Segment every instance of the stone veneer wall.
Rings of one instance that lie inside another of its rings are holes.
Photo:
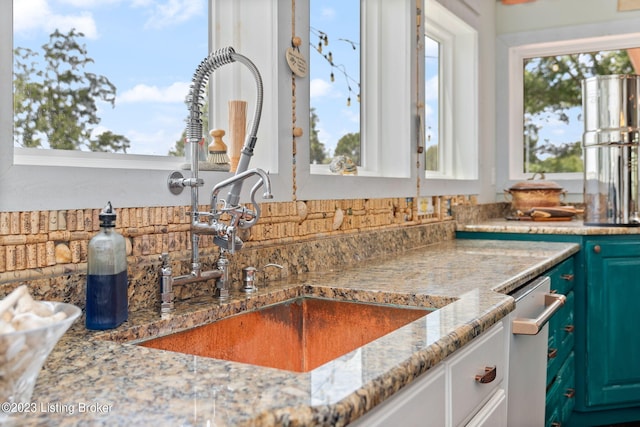
[[[474,197],[432,197],[433,212],[420,216],[412,198],[333,200],[263,203],[260,221],[241,236],[246,245],[230,257],[232,279],[239,284],[241,268],[250,265],[260,268],[268,263],[282,264],[284,269],[267,269],[270,277],[333,269],[367,258],[386,255],[430,243],[454,238],[456,233],[451,211],[454,206],[475,204]],[[66,301],[83,307],[88,242],[99,230],[99,209],[60,211],[0,212],[0,296],[5,295],[20,284],[27,283],[33,295],[39,299]],[[117,208],[116,230],[125,236],[127,243],[130,309],[135,310],[159,305],[159,255],[167,251],[171,256],[174,275],[186,274],[190,271],[191,249],[188,208],[184,206]],[[203,269],[214,269],[219,252],[208,235],[202,238],[200,244]],[[178,299],[212,292],[215,283],[179,286],[175,289]]]

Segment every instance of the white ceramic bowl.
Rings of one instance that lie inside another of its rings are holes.
[[[58,341],[80,315],[82,310],[75,305],[58,302],[41,302],[51,307],[54,313],[63,312],[68,316],[64,319],[53,323],[49,325],[37,328],[0,334],[0,402],[17,403],[26,403],[30,402],[35,384],[43,364]]]

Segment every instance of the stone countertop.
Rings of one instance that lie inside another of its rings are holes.
[[[128,321],[116,330],[105,332],[89,332],[84,329],[82,319],[63,337],[52,353],[39,377],[33,396],[33,413],[13,414],[9,424],[22,426],[107,425],[203,426],[280,425],[344,425],[356,419],[503,318],[514,308],[514,300],[507,294],[578,251],[578,245],[567,243],[467,240],[460,239],[435,244],[402,253],[391,258],[368,261],[346,270],[308,274],[269,284],[254,294],[234,294],[229,302],[223,303],[204,299],[180,302],[172,316],[161,320],[159,314],[143,311],[131,313]],[[298,296],[311,295],[351,300],[370,301],[438,308],[429,314],[307,373],[300,373],[152,349],[120,342],[145,336],[154,336],[208,322],[213,319]]]
[[[487,220],[474,224],[457,224],[457,231],[482,232],[518,233],[533,234],[552,234],[593,236],[614,235],[633,235],[640,234],[640,227],[632,226],[596,226],[584,225],[583,221],[578,219],[573,219],[570,221],[551,221],[509,220],[500,218]]]

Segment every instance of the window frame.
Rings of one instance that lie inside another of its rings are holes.
[[[183,191],[178,197],[170,193],[167,186],[167,179],[172,171],[179,170],[186,176],[190,176],[190,171],[181,167],[186,163],[183,157],[137,155],[116,153],[96,153],[77,151],[32,149],[13,146],[13,85],[3,85],[0,90],[0,211],[60,210],[69,209],[101,208],[109,199],[115,207],[188,205],[190,201],[190,191]],[[13,1],[2,1],[0,5],[0,59],[0,78],[4,81],[13,81]],[[275,200],[286,200],[289,192],[280,190],[289,186],[277,172],[277,159],[267,155],[267,165],[258,165],[253,161],[251,167],[261,166],[271,171],[272,186],[279,189],[275,194]],[[199,192],[200,204],[208,204],[210,188],[232,174],[223,172],[201,171],[199,175],[205,183]],[[274,126],[262,126],[259,133],[259,140],[265,141],[276,141]],[[215,3],[211,1],[209,9],[210,41],[212,37],[213,7]],[[273,114],[262,112],[265,123],[277,123]],[[264,110],[273,111],[273,104],[265,103]],[[240,52],[253,60],[252,53]],[[280,151],[275,148],[264,151],[272,153]],[[275,5],[268,5],[271,9],[276,10]],[[245,70],[235,72],[249,74]],[[258,141],[256,152],[261,148]],[[245,196],[249,189],[243,188]],[[275,52],[275,46],[268,51]],[[198,64],[193,64],[194,71]]]
[[[359,176],[312,175],[309,161],[309,79],[295,77],[296,93],[292,103],[292,76],[283,54],[291,46],[293,21],[296,34],[309,34],[308,2],[299,0],[293,13],[290,5],[274,0],[238,0],[227,2],[211,2],[228,8],[226,33],[221,33],[210,23],[211,49],[231,44],[241,53],[253,60],[261,71],[265,87],[271,91],[265,101],[256,151],[266,149],[270,160],[266,167],[253,160],[250,167],[263,167],[270,170],[275,201],[357,198],[409,197],[418,195],[472,193],[478,188],[478,179],[437,180],[437,185],[425,184],[423,162],[418,162],[419,124],[418,108],[424,84],[419,84],[416,75],[423,75],[418,61],[417,12],[425,13],[414,0],[383,0],[367,1],[367,8],[378,8],[378,21],[365,26],[373,39],[386,40],[395,35],[394,43],[381,43],[394,57],[378,68],[379,74],[368,79],[379,99],[372,106],[375,118],[366,133],[376,135],[380,150],[369,164],[376,164],[376,176],[366,176],[366,169]],[[50,162],[42,164],[13,147],[12,128],[13,110],[11,85],[0,86],[0,211],[55,210],[101,208],[108,199],[117,207],[189,205],[189,191],[175,197],[167,190],[167,179],[172,170],[177,169],[181,161],[165,163],[165,159],[150,159],[156,166],[142,165],[142,159],[134,155],[102,154],[103,158],[97,159],[94,153],[77,153],[76,165],[55,166]],[[13,58],[13,1],[0,3],[0,58]],[[199,176],[206,181],[200,192],[200,204],[208,204],[209,192],[215,183],[227,177],[227,173],[203,171]],[[12,82],[13,60],[0,60],[0,79]],[[266,46],[252,43],[256,32],[239,32],[237,28],[259,28]],[[477,58],[474,58],[475,79],[467,83],[473,87],[473,105],[477,104]],[[303,129],[303,136],[294,140],[292,133],[292,117],[297,117],[296,126]],[[243,84],[240,77],[231,84],[217,84],[216,93],[224,85],[231,90]],[[477,154],[477,119],[474,115],[472,126],[476,131],[472,146]],[[309,43],[303,43],[300,50],[303,57],[309,58]],[[132,161],[113,164],[113,158],[125,156]],[[470,170],[478,170],[478,156],[473,156]],[[215,22],[217,12],[210,6],[210,21]],[[89,156],[96,161],[91,162],[83,156]],[[381,82],[397,82],[396,86]]]
[[[524,59],[539,56],[550,56],[597,50],[611,50],[637,47],[640,34],[634,27],[633,32],[625,24],[616,25],[617,34],[611,34],[611,24],[597,24],[541,30],[522,33],[501,35],[497,37],[497,81],[508,82],[497,90],[497,134],[498,146],[505,149],[498,148],[497,163],[509,166],[498,170],[498,183],[503,183],[503,188],[508,188],[516,182],[532,177],[524,172],[523,145],[523,119],[524,115],[523,84],[523,73]],[[547,179],[559,182],[571,196],[566,200],[574,202],[581,198],[583,191],[583,172],[553,173],[545,174]]]
[[[296,169],[296,186],[297,196],[302,199],[351,198],[373,198],[411,196],[416,194],[415,143],[417,136],[415,123],[417,94],[415,56],[417,47],[415,39],[416,17],[415,0],[370,0],[361,3],[361,105],[361,149],[363,166],[358,168],[358,176],[331,175],[327,165],[311,165],[309,161],[309,122],[306,118],[310,116],[309,79],[296,79],[296,97],[297,125],[303,129],[304,136],[297,140]],[[296,31],[301,34],[309,34],[309,7],[307,1],[302,4],[296,2]],[[310,57],[309,43],[304,43],[300,50],[304,57]],[[408,28],[404,32],[397,28]],[[399,50],[397,46],[408,46]],[[393,81],[392,85],[382,83]],[[387,141],[396,141],[388,145]]]
[[[480,91],[479,85],[480,71],[479,55],[480,43],[480,29],[477,14],[446,7],[435,0],[425,0],[424,15],[424,32],[444,43],[441,44],[441,76],[453,76],[449,79],[440,79],[440,136],[442,140],[439,148],[442,165],[439,171],[422,171],[420,181],[421,195],[456,194],[468,194],[479,193],[481,184],[479,172],[480,156],[480,111],[479,107]],[[420,77],[424,80],[424,65],[422,65]],[[424,153],[420,161],[424,164]],[[455,120],[463,116],[465,120]],[[423,92],[420,99],[425,99]],[[424,51],[420,55],[424,59]]]

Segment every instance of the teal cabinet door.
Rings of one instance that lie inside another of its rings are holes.
[[[585,246],[587,269],[586,286],[587,322],[586,345],[586,398],[588,406],[606,405],[616,407],[637,406],[640,399],[640,238],[631,240],[617,241],[602,239],[589,239]]]

